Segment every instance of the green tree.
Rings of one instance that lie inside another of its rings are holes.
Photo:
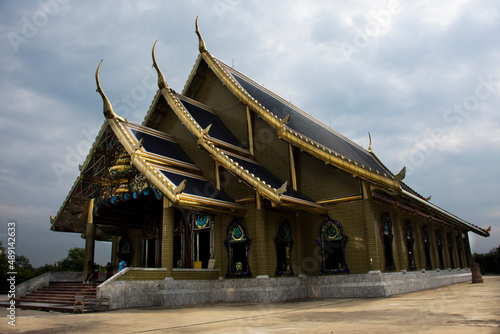
[[[55,265],[47,264],[46,264],[44,265],[39,267],[34,270],[34,276],[38,276],[50,271],[60,271],[62,270]]]
[[[499,247],[498,247],[493,251],[494,253],[494,260],[498,269],[500,269],[500,244]]]
[[[69,250],[68,251],[68,256],[64,259],[61,261],[59,266],[62,271],[73,271],[80,272],[84,270],[85,249],[83,248],[73,248]]]
[[[33,267],[30,262],[28,258],[22,255],[16,255],[16,266],[19,268],[31,270],[33,270]]]
[[[7,274],[5,273],[9,272],[8,264],[8,260],[6,252],[6,249],[2,246],[2,242],[0,240],[0,291],[3,292],[7,291],[8,289]]]
[[[480,264],[481,272],[484,273],[500,273],[500,246],[487,253],[481,254],[474,254],[475,261]]]
[[[16,255],[15,265],[17,274],[16,277],[16,284],[18,284],[28,280],[34,277],[34,269],[30,262],[28,258],[22,255]]]

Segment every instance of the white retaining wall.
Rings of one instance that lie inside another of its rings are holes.
[[[129,270],[156,270],[152,269],[127,268],[96,288],[98,297],[110,297],[110,308],[115,309],[136,307],[186,305],[213,302],[238,302],[269,303],[289,300],[311,298],[385,297],[392,295],[434,288],[471,281],[471,272],[467,269],[408,272],[404,271],[396,273],[383,273],[377,271],[356,275],[331,275],[308,277],[301,275],[297,277],[269,278],[268,276],[243,279],[196,280],[174,280],[170,278],[160,281],[119,281],[118,278]]]

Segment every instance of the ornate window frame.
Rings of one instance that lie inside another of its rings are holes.
[[[344,233],[341,224],[337,221],[333,219],[329,216],[327,216],[326,220],[321,223],[319,231],[319,236],[317,241],[321,249],[322,258],[322,262],[320,274],[331,274],[348,273],[350,272],[347,266],[345,255],[345,248],[348,237]],[[327,249],[326,241],[340,242],[341,245],[342,267],[337,269],[327,268],[326,261],[326,256],[330,249]]]
[[[439,269],[443,270],[444,268],[445,270],[445,264],[443,250],[443,234],[441,230],[437,230],[436,233],[436,242],[438,255],[439,265]]]
[[[426,270],[433,270],[432,259],[431,242],[430,237],[430,233],[429,229],[426,225],[424,228],[423,226],[423,238],[422,238],[424,250],[425,262]]]
[[[226,277],[252,277],[249,261],[249,248],[251,240],[248,236],[246,229],[243,223],[237,218],[233,218],[233,219],[228,225],[226,232],[226,238],[224,242],[227,251],[228,259],[228,265],[226,275]],[[237,244],[243,244],[245,248],[245,252],[246,270],[239,270],[235,267],[233,270],[232,247]]]
[[[454,252],[453,239],[453,235],[452,233],[448,233],[446,236],[446,241],[447,247],[450,263],[450,267],[451,269],[455,269],[456,265],[455,266]]]
[[[390,213],[387,212],[383,214],[382,223],[382,237],[384,249],[384,267],[385,271],[392,271],[396,270],[394,258],[394,242],[393,225]],[[388,242],[390,248],[386,247]]]
[[[277,231],[275,240],[276,258],[276,276],[286,276],[293,275],[293,271],[291,259],[291,254],[294,241],[293,242],[291,226],[286,218],[279,226]],[[288,248],[285,258],[288,257],[290,260],[289,266],[284,271],[280,266],[279,259],[280,259],[279,255],[280,249],[283,245]]]
[[[406,247],[408,258],[408,270],[412,271],[417,269],[415,257],[415,248],[414,229],[411,220],[407,220],[406,223],[406,237],[405,235],[406,243]],[[411,245],[411,249],[410,250],[408,246],[409,244]]]

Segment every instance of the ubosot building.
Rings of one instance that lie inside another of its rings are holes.
[[[103,98],[105,120],[77,179],[57,215],[51,218],[53,231],[80,233],[86,240],[86,261],[93,261],[95,240],[112,241],[112,263],[116,268],[119,261],[125,260],[129,267],[98,287],[100,296],[110,296],[112,308],[154,305],[170,305],[216,301],[277,301],[297,298],[326,297],[382,296],[471,280],[468,232],[487,237],[489,231],[473,225],[435,205],[404,184],[405,169],[394,175],[369,148],[363,148],[213,56],[207,49],[196,25],[199,42],[199,55],[182,93],[177,93],[169,87],[156,61],[153,47],[153,64],[158,74],[158,90],[142,124],[133,124],[115,113],[99,83],[99,66],[96,73],[97,90]]]

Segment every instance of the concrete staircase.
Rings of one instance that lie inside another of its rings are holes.
[[[16,300],[16,308],[41,310],[48,311],[69,312],[73,313],[94,312],[98,311],[109,310],[109,300],[98,299],[96,295],[96,289],[93,288],[91,283],[71,282],[50,282],[49,285],[23,296]]]

